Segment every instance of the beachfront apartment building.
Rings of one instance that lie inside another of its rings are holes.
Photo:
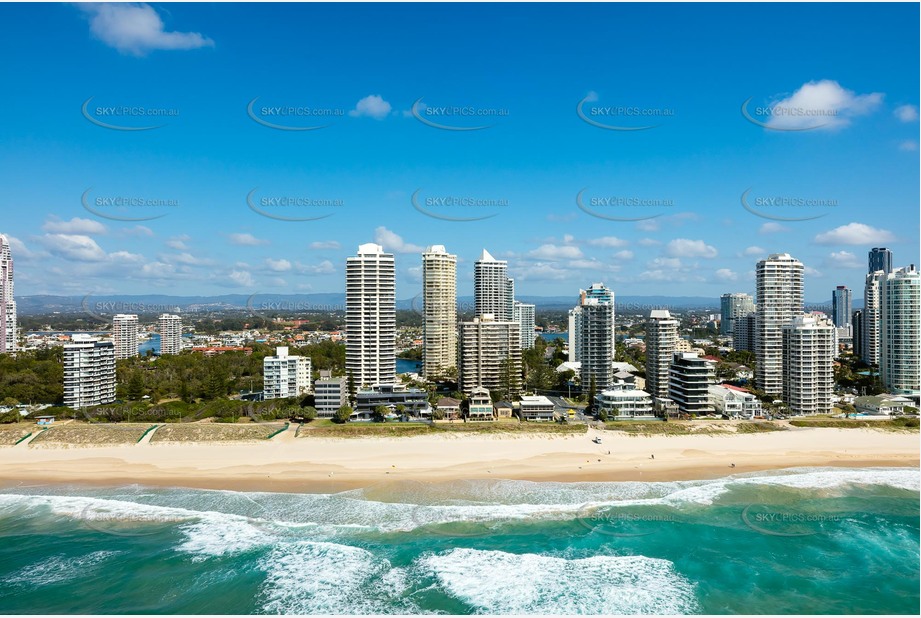
[[[601,284],[594,284],[590,290],[592,294],[585,290],[581,290],[578,308],[579,318],[577,322],[577,330],[570,336],[579,343],[577,361],[580,365],[581,392],[586,393],[594,386],[596,393],[609,388],[613,380],[614,339],[613,334],[614,323],[613,318],[614,311],[613,294]]]
[[[112,338],[115,350],[115,354],[116,360],[130,358],[138,356],[138,316],[134,314],[118,314],[113,317]]]
[[[519,404],[521,419],[527,421],[553,421],[555,412],[555,406],[551,400],[545,396],[541,395],[523,395]]]
[[[263,399],[298,397],[310,393],[312,367],[310,358],[305,356],[289,355],[289,348],[285,346],[276,347],[276,354],[272,356],[266,356],[263,360]]]
[[[18,335],[17,320],[17,308],[14,295],[13,266],[13,260],[9,241],[4,235],[0,234],[0,353],[12,352],[17,350],[17,339]]]
[[[732,418],[752,418],[763,415],[762,402],[753,394],[740,388],[724,384],[722,385],[710,385],[708,389],[709,400],[716,413],[723,414]]]
[[[181,317],[177,315],[163,313],[158,317],[158,327],[160,338],[160,355],[176,355],[180,353],[182,348],[182,324]]]
[[[607,389],[596,395],[596,402],[609,418],[619,419],[654,418],[654,409],[652,397],[648,392],[636,388],[634,383],[623,380],[617,380]]]
[[[733,335],[735,321],[739,318],[743,317],[754,312],[755,307],[753,298],[749,294],[743,293],[727,293],[722,295],[720,301],[721,305],[720,322],[720,334],[725,335]]]
[[[880,361],[881,331],[881,287],[883,282],[887,277],[887,273],[883,270],[876,270],[866,275],[864,293],[864,307],[862,315],[861,333],[862,337],[861,346],[861,360],[870,365],[878,365]]]
[[[690,352],[676,352],[669,367],[669,397],[677,406],[680,413],[699,416],[713,413],[714,408],[709,399],[709,387],[715,382],[715,363]]]
[[[801,314],[803,309],[803,279],[804,267],[802,263],[787,253],[774,254],[756,263],[756,286],[757,300],[755,334],[756,369],[755,380],[758,387],[768,395],[779,396],[783,394],[783,328],[796,316]]]
[[[820,414],[832,413],[834,389],[834,376],[833,365],[837,350],[836,330],[831,320],[820,314],[798,315],[782,328],[783,357],[783,399],[792,415]]]
[[[668,310],[651,310],[646,323],[646,383],[645,388],[654,399],[667,399],[669,395],[669,367],[672,362],[676,349],[678,337],[678,321],[672,318]]]
[[[520,325],[512,321],[497,321],[490,313],[459,324],[459,389],[469,396],[478,386],[493,391],[501,391],[504,395],[509,397],[518,393],[520,389],[521,366]]]
[[[328,370],[320,370],[320,377],[314,383],[314,404],[318,418],[331,418],[343,406],[348,405],[348,389],[347,378],[343,376],[333,378]]]
[[[489,391],[481,386],[472,390],[467,402],[467,419],[473,421],[489,421],[494,420],[494,410]]]
[[[451,370],[457,368],[457,295],[456,286],[457,256],[448,253],[443,245],[434,245],[427,248],[422,254],[422,306],[423,324],[422,375],[424,379],[431,380],[445,376]]]
[[[76,334],[63,347],[64,361],[64,375],[63,379],[64,405],[70,408],[78,409],[115,402],[116,379],[115,346],[111,341],[102,341],[89,335]]]
[[[377,385],[392,384],[396,383],[396,317],[395,294],[395,262],[393,253],[385,253],[382,246],[373,243],[359,245],[356,255],[348,257],[346,261],[346,370],[352,377],[357,388],[369,388]]]
[[[379,406],[387,407],[389,414],[399,415],[401,412],[411,417],[431,416],[431,407],[428,401],[428,393],[424,389],[410,388],[400,384],[385,384],[358,390],[353,416],[358,419],[370,419]]]
[[[513,310],[512,321],[520,323],[520,344],[522,349],[530,349],[534,347],[536,336],[535,332],[536,322],[536,308],[534,304],[528,304],[517,301],[513,301]]]
[[[881,304],[880,311],[880,377],[887,390],[895,395],[921,395],[921,276],[914,266],[898,268],[887,275],[882,281],[880,293]]]

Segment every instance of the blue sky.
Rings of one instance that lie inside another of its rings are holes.
[[[700,295],[754,290],[754,263],[771,252],[789,252],[807,265],[806,300],[825,301],[836,284],[861,289],[868,248],[888,245],[898,266],[919,261],[918,5],[886,5],[362,5],[1,5],[5,113],[0,121],[0,232],[12,238],[18,294],[161,293],[185,294],[338,292],[344,288],[344,260],[363,242],[378,242],[397,254],[398,298],[418,293],[422,246],[441,243],[459,256],[459,294],[472,293],[472,263],[483,248],[509,263],[520,295],[577,295],[579,289],[601,280],[622,295]],[[124,107],[175,111],[172,116],[107,115],[107,108]],[[269,115],[276,106],[326,111],[323,118]],[[111,206],[106,200],[120,196],[167,202],[167,206]],[[330,126],[308,132],[265,127],[246,113],[252,99],[256,118],[286,127]],[[439,205],[438,198],[485,200],[486,204]],[[477,116],[441,115],[443,107],[461,107]],[[283,196],[321,201],[277,206]],[[598,124],[635,130],[607,130],[581,120],[576,109]],[[145,131],[113,130],[96,122],[126,128],[162,125]],[[418,117],[444,126],[482,130],[445,130],[426,125]]]

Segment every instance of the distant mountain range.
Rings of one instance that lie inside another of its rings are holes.
[[[107,295],[65,296],[45,295],[21,296],[16,298],[19,314],[26,315],[57,313],[71,314],[87,312],[98,315],[113,315],[119,313],[148,314],[170,312],[194,313],[208,311],[233,311],[246,310],[258,312],[326,311],[343,311],[345,306],[345,293],[313,293],[309,294],[232,294],[213,296],[179,296],[152,294],[144,295]],[[688,309],[710,309],[718,313],[720,302],[718,297],[616,296],[616,304],[618,313],[640,313],[659,308]],[[516,299],[545,310],[559,310],[571,308],[576,302],[575,296],[537,296],[525,295]],[[421,309],[421,295],[412,298],[397,300],[397,308],[405,310]],[[473,296],[458,297],[459,308],[462,313],[473,311]],[[831,310],[830,301],[818,303],[807,303],[807,309]],[[853,308],[862,308],[862,300],[856,300]]]

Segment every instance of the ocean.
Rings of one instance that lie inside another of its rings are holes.
[[[803,468],[697,481],[556,483],[494,480],[429,483],[397,479],[362,489],[341,490],[332,478],[325,493],[264,493],[129,486],[102,488],[21,484],[0,491],[0,613],[305,614],[647,614],[790,614],[917,614],[919,610],[919,470],[896,468]]]

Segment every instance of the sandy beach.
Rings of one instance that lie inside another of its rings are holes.
[[[446,435],[388,438],[295,438],[292,430],[267,442],[142,444],[120,446],[53,448],[24,445],[0,448],[0,484],[7,486],[25,483],[139,484],[193,488],[309,492],[337,491],[400,479],[427,481],[492,478],[544,481],[655,481],[715,478],[730,474],[804,466],[919,466],[919,434],[865,429],[793,428],[787,431],[731,435],[637,436],[591,430],[575,435]]]

